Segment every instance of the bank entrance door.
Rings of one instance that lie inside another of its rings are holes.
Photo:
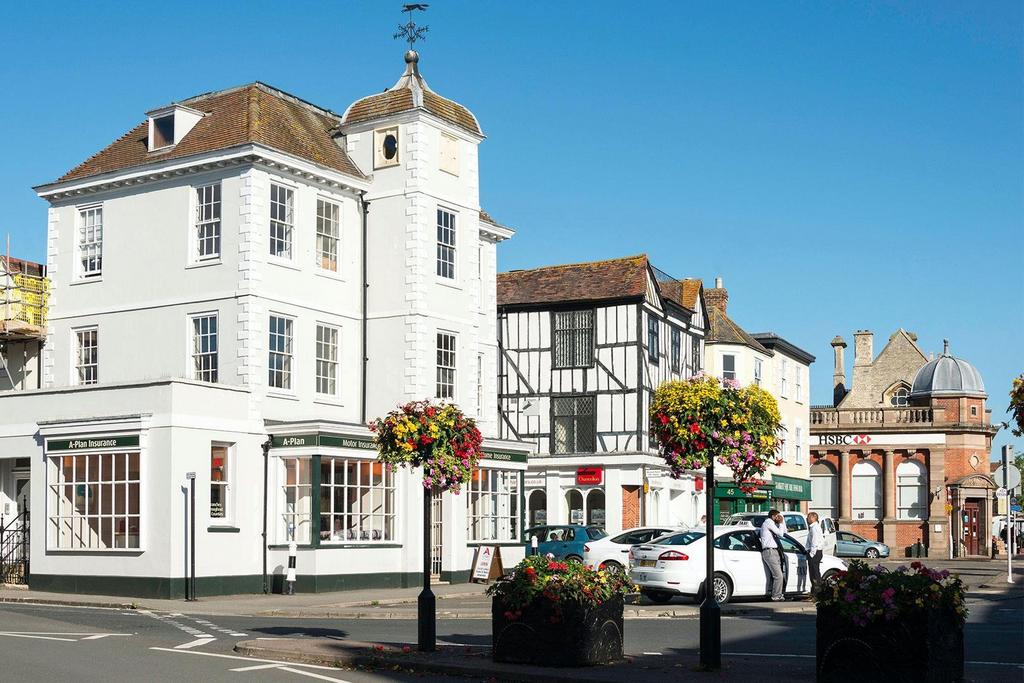
[[[968,501],[964,503],[963,512],[963,529],[965,550],[968,555],[979,555],[979,504],[975,501]]]

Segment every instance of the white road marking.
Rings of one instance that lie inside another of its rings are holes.
[[[312,672],[300,670],[285,666],[280,668],[279,670],[301,675],[321,680],[334,682],[337,683],[349,683],[343,679],[330,677]]]
[[[245,672],[268,669],[275,669],[280,668],[284,665],[276,664],[260,664],[255,666],[242,667],[230,669],[230,671],[235,672]]]
[[[251,662],[259,662],[270,663],[282,666],[297,666],[314,669],[330,671],[337,671],[336,667],[307,664],[301,664],[284,661],[225,654],[199,651],[181,650],[154,646],[149,648],[151,650],[182,654],[196,655],[219,658],[239,660]],[[258,640],[280,640],[272,638],[261,638]]]
[[[102,634],[96,634],[87,636],[81,639],[84,640],[94,640],[101,639],[107,637],[129,637],[133,634],[100,633]]]
[[[975,661],[966,661],[965,664],[974,665],[999,666],[1017,667],[1018,668],[1024,669],[1024,663],[1010,662]]]
[[[234,637],[245,637],[248,635],[244,633],[240,633],[232,632],[227,634]]]
[[[205,645],[217,639],[209,636],[204,638],[200,638],[194,641],[176,646],[175,645],[175,649],[179,650],[188,649]]]
[[[660,656],[664,653],[658,652],[644,652],[641,654],[648,655],[655,655]]]
[[[77,639],[71,638],[64,638],[40,635],[27,634],[11,633],[0,632],[0,636],[35,639],[40,639],[56,641],[77,642]]]

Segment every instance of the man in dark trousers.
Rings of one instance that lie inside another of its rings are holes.
[[[821,578],[820,571],[820,565],[823,554],[824,546],[824,537],[821,528],[818,514],[814,511],[807,514],[807,520],[809,525],[807,543],[807,550],[810,576],[812,587],[816,587]]]
[[[778,539],[788,532],[783,517],[779,511],[773,509],[768,512],[768,518],[761,524],[759,536],[761,547],[762,560],[766,566],[771,576],[771,600],[776,601],[783,601],[785,585],[782,550]]]

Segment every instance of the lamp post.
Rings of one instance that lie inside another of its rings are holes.
[[[432,487],[423,486],[423,587],[418,597],[418,649],[423,652],[433,652],[436,648],[436,600],[430,586],[431,576],[432,494]]]
[[[700,606],[700,667],[705,670],[716,670],[721,668],[721,611],[714,590],[714,521],[713,517],[715,484],[714,473],[714,457],[708,459],[706,471],[705,499],[706,517],[705,530],[706,552],[706,572],[704,598]]]

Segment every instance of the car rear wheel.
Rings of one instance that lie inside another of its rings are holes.
[[[599,569],[605,570],[611,573],[621,573],[624,569],[622,565],[614,561],[610,560],[603,562],[599,565]]]
[[[824,581],[830,580],[838,574],[835,570],[828,570],[823,574],[822,579]]]
[[[565,559],[566,562],[575,562],[582,563],[583,559],[580,557],[576,555],[568,555]]]
[[[879,557],[879,551],[874,548],[867,548],[865,555],[868,558],[875,559]]]
[[[643,595],[653,602],[659,604],[667,604],[673,598],[673,594],[665,591],[659,591],[654,590],[650,591],[642,591]]]
[[[713,577],[713,589],[715,593],[715,598],[719,604],[724,604],[728,603],[732,596],[733,588],[729,579],[726,575],[719,573],[715,573]],[[698,605],[704,601],[704,584],[702,583],[695,598],[695,601]]]

